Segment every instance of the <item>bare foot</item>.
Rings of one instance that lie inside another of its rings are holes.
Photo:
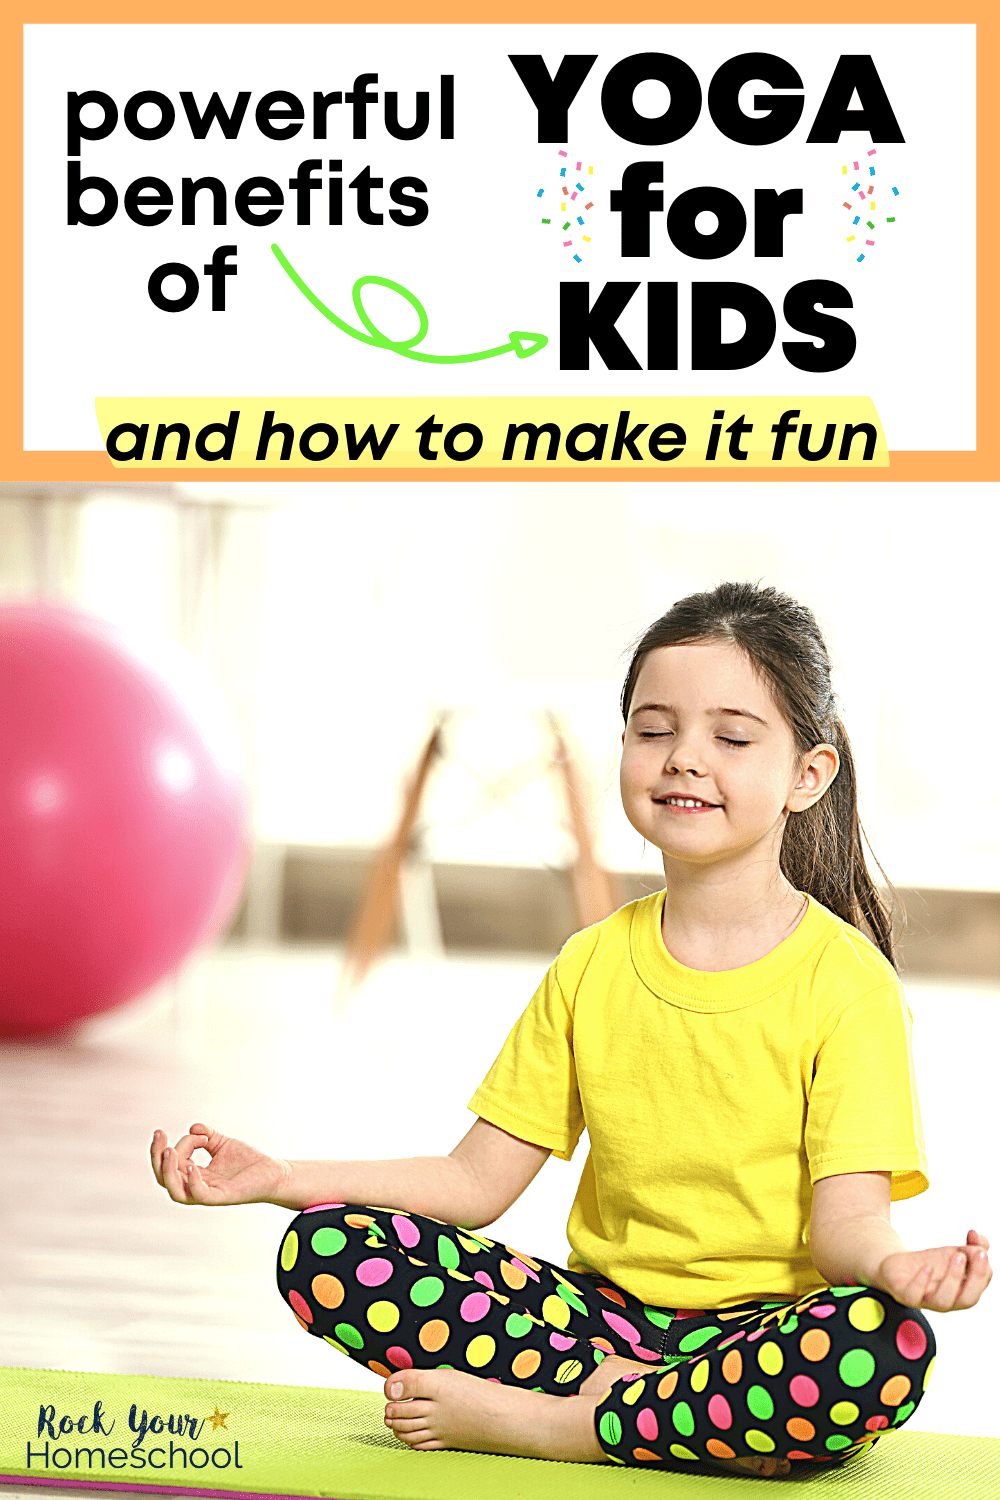
[[[603,1462],[607,1458],[594,1433],[595,1397],[565,1398],[502,1385],[460,1371],[411,1369],[394,1373],[385,1381],[384,1390],[388,1400],[384,1422],[400,1440],[415,1450],[449,1449],[580,1462]]]

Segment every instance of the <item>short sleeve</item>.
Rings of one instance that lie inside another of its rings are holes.
[[[898,982],[891,981],[847,1005],[817,1051],[807,1113],[805,1141],[812,1183],[827,1176],[858,1172],[891,1171],[891,1199],[914,1197],[928,1188],[927,1163],[912,1055],[912,1017]]]
[[[467,1106],[489,1122],[515,1136],[551,1150],[557,1156],[570,1161],[583,1130],[584,1123],[572,1046],[573,1012],[560,987],[554,962],[531,1001],[510,1033],[496,1061]]]

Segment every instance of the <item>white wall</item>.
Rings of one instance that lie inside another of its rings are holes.
[[[559,714],[576,741],[596,800],[599,849],[617,869],[660,869],[622,815],[617,796],[618,698],[630,641],[677,598],[727,578],[756,578],[793,594],[814,609],[826,636],[859,769],[863,817],[878,856],[895,884],[1000,888],[1000,783],[991,770],[1000,731],[993,655],[997,485],[822,484],[326,484],[172,487],[95,491],[80,500],[47,485],[43,502],[0,496],[0,596],[43,590],[65,594],[120,623],[162,630],[203,657],[243,728],[262,839],[369,846],[387,835],[397,811],[404,777],[440,708],[452,707],[447,760],[436,772],[425,804],[427,853],[443,860],[563,864],[569,856],[560,785],[547,772],[546,708]]]

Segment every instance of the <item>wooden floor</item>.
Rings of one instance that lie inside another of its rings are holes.
[[[473,1121],[465,1106],[544,971],[546,958],[386,962],[344,1011],[333,1000],[340,961],[338,950],[230,947],[192,960],[181,978],[117,1013],[82,1024],[73,1037],[54,1042],[0,1044],[0,1361],[4,1365],[378,1389],[377,1378],[302,1331],[275,1290],[275,1256],[289,1213],[268,1204],[215,1210],[175,1205],[151,1176],[148,1151],[154,1127],[165,1128],[173,1142],[198,1118],[277,1155],[296,1157],[375,1157],[448,1152]],[[1000,989],[935,981],[906,987],[914,1015],[916,1062],[931,1165],[932,1191],[893,1207],[893,1224],[913,1248],[962,1241],[969,1226],[991,1235],[1000,1253],[995,1064],[1000,1026]],[[910,1428],[1000,1437],[994,1352],[1000,1345],[1000,1283],[971,1311],[932,1316],[939,1348],[934,1380]],[[499,1225],[498,1237],[558,1262],[566,1261],[565,1222],[586,1151],[582,1145],[572,1165],[552,1160]],[[5,1486],[0,1496],[71,1495],[69,1490]]]

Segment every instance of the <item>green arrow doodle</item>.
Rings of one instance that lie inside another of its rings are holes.
[[[428,330],[428,319],[424,307],[415,295],[397,282],[373,275],[357,278],[352,289],[352,300],[356,312],[367,333],[353,327],[328,308],[296,272],[277,244],[272,244],[271,249],[278,262],[295,286],[320,313],[343,332],[355,339],[411,359],[429,363],[452,364],[471,362],[492,358],[513,351],[519,359],[527,358],[543,349],[549,341],[544,334],[519,330],[510,331],[509,342],[492,348],[465,354],[445,355],[420,352],[414,347],[423,340]],[[362,292],[367,285],[381,286],[401,295],[416,313],[419,320],[417,332],[407,339],[391,340],[376,327],[363,305]]]

